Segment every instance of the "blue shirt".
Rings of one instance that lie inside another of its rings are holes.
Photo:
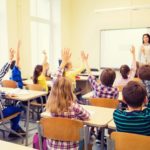
[[[21,73],[20,69],[16,66],[14,66],[12,70],[12,74],[10,78],[12,80],[17,82],[18,86],[18,87],[22,89],[23,88],[23,84],[22,80]]]

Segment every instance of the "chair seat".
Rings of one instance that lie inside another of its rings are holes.
[[[0,122],[8,121],[13,118],[14,118],[20,114],[22,113],[18,112],[14,114],[4,118],[0,119]]]

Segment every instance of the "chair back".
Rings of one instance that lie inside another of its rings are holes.
[[[111,138],[114,142],[114,148],[115,146],[114,150],[135,150],[133,149],[138,150],[150,150],[150,137],[148,136],[141,135],[129,133],[119,132],[114,132],[111,134]]]
[[[13,88],[17,88],[17,82],[16,82],[12,80],[3,80],[2,83],[3,88],[4,87]]]
[[[89,99],[90,104],[94,106],[104,107],[108,108],[112,108],[116,109],[117,108],[119,104],[119,100],[106,98],[93,98]]]
[[[41,85],[37,84],[30,84],[26,86],[28,90],[41,91],[43,91],[43,89]]]
[[[73,141],[71,142],[79,141],[81,139],[80,136],[81,129],[83,128],[83,122],[79,120],[72,119],[66,118],[55,117],[52,117],[48,118],[43,118],[39,121],[40,129],[41,127],[42,136],[47,137],[45,138],[50,139],[62,141]]]

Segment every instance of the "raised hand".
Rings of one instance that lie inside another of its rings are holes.
[[[87,62],[88,60],[88,54],[84,54],[86,53],[83,51],[81,51],[81,57],[83,62]]]
[[[15,53],[14,49],[10,48],[9,53],[9,60],[12,61],[14,57],[14,53]]]
[[[66,48],[64,49],[63,49],[61,54],[62,60],[62,61],[66,63],[70,61],[71,55],[70,49]]]
[[[135,48],[132,44],[132,46],[130,50],[133,55],[135,55]]]

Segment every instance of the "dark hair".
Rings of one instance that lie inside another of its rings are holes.
[[[43,66],[41,65],[36,65],[35,69],[34,70],[33,79],[33,83],[36,84],[38,83],[38,78],[41,74],[43,70]]]
[[[130,81],[130,83],[129,81],[125,87],[124,87],[122,92],[123,96],[124,99],[127,104],[128,105],[134,108],[136,108],[142,106],[143,103],[147,95],[146,89],[145,88],[143,84],[141,83],[139,83],[135,81]]]
[[[115,71],[110,68],[108,68],[104,70],[103,71],[100,76],[100,80],[102,84],[106,86],[110,86],[110,88],[113,84],[116,77],[116,75]]]
[[[150,65],[144,65],[140,67],[138,73],[140,79],[143,80],[150,80]]]
[[[124,79],[128,79],[128,75],[130,71],[130,69],[128,65],[122,65],[120,68],[120,72],[122,76]]]
[[[16,63],[16,62],[17,61],[13,60],[10,65],[10,67],[11,71],[14,67]]]
[[[150,36],[148,33],[144,34],[143,33],[142,41],[144,45],[144,36],[147,36],[149,40],[148,43],[150,43]]]

